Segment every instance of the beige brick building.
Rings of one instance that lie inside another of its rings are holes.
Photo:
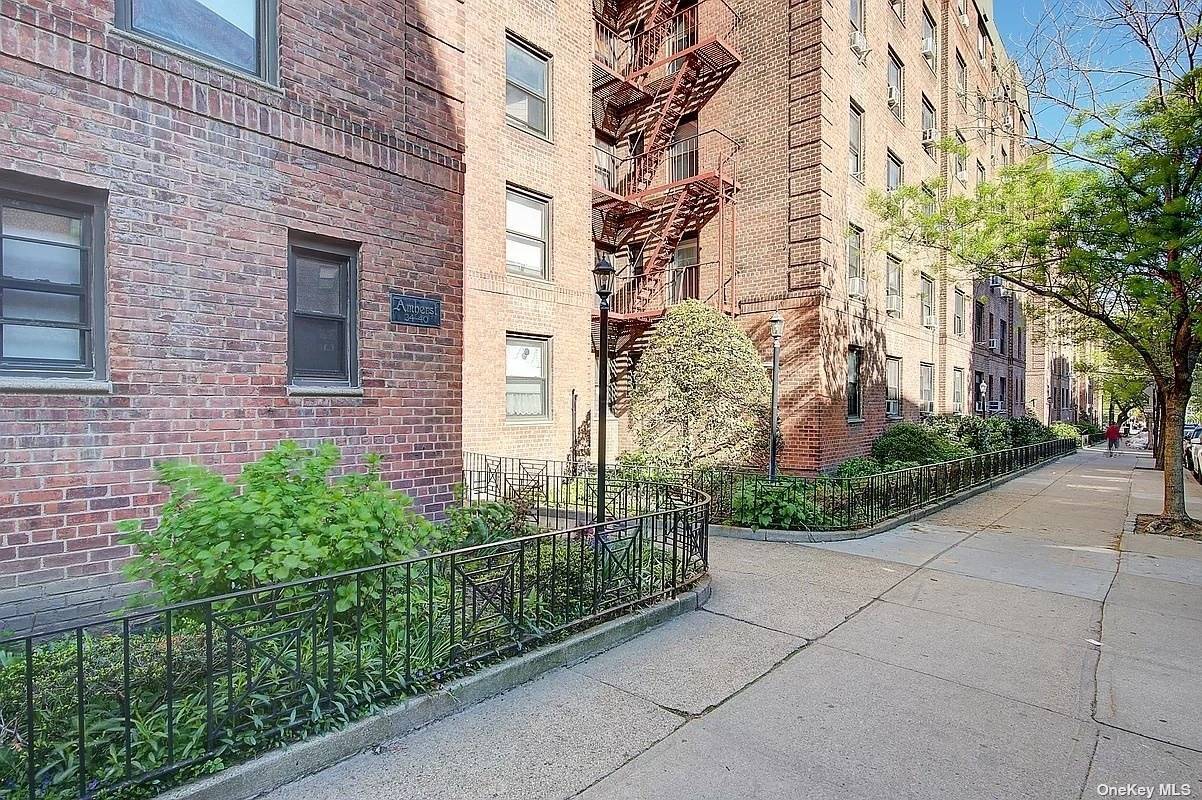
[[[1019,154],[1026,125],[1018,83],[991,18],[992,0],[699,0],[597,0],[590,15],[530,2],[495,4],[469,20],[467,97],[465,441],[468,449],[561,458],[572,448],[571,391],[577,392],[577,427],[595,408],[595,338],[586,333],[594,300],[589,270],[597,257],[610,259],[619,270],[610,347],[614,451],[628,446],[621,423],[631,371],[665,307],[693,297],[735,316],[768,355],[767,319],[779,309],[787,321],[781,360],[782,465],[802,471],[825,469],[862,452],[893,421],[934,413],[1024,414],[1027,407],[1027,333],[1019,298],[1004,287],[955,275],[931,255],[884,240],[868,199],[900,183],[928,185],[933,193],[969,191]],[[547,230],[548,271],[531,279],[501,248],[540,230],[507,220],[506,184],[553,204]],[[546,376],[517,359],[504,360],[505,334],[544,337],[549,347],[537,356]],[[527,105],[548,101],[551,122],[529,121]],[[528,415],[524,392],[539,396]],[[517,44],[516,62],[504,55]]]

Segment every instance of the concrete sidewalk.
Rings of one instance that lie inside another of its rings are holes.
[[[1098,785],[1189,784],[1194,797],[1202,786],[1202,543],[1121,534],[1127,513],[1156,504],[1158,473],[1133,470],[1135,454],[1112,459],[1090,451],[1059,461],[914,524],[862,541],[814,546],[716,539],[711,546],[714,595],[705,611],[688,615],[574,667],[556,671],[521,688],[270,794],[271,800],[535,798],[929,798],[1085,798],[1099,796]]]

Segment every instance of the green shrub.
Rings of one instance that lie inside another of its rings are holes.
[[[880,463],[908,462],[925,464],[951,460],[971,455],[972,451],[958,444],[932,426],[907,422],[901,422],[891,426],[873,443],[872,455]]]
[[[865,477],[878,474],[884,470],[882,465],[877,459],[867,456],[860,456],[848,460],[842,463],[832,474],[834,478],[850,478]]]
[[[165,602],[175,602],[223,594],[230,591],[390,562],[439,546],[439,530],[411,510],[412,499],[391,489],[380,477],[377,457],[368,457],[368,471],[329,478],[341,458],[338,448],[327,443],[311,451],[287,441],[245,467],[234,483],[204,466],[170,462],[158,466],[158,479],[169,487],[171,494],[154,529],[133,520],[123,525],[124,542],[135,546],[136,554],[126,569],[130,578],[149,581]]]
[[[1090,420],[1084,420],[1076,422],[1076,426],[1082,435],[1099,435],[1104,432],[1099,425]]]
[[[829,526],[831,520],[818,506],[804,495],[809,494],[810,483],[804,479],[784,479],[774,483],[746,482],[733,499],[733,514],[735,523],[742,526],[760,529],[795,530],[808,530],[816,527]]]
[[[1022,417],[1010,420],[1012,446],[1019,447],[1032,445],[1048,441],[1055,438],[1049,428],[1032,417]]]
[[[1080,438],[1080,432],[1077,427],[1067,422],[1055,422],[1050,426],[1050,430],[1054,438],[1076,440]]]
[[[443,542],[446,547],[455,548],[483,545],[534,534],[539,530],[530,520],[530,514],[512,503],[494,501],[455,506],[447,509],[447,519],[443,526]]]

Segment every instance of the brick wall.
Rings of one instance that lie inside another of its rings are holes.
[[[0,394],[0,630],[59,624],[112,609],[131,588],[117,572],[130,553],[114,533],[120,519],[151,518],[163,497],[153,482],[154,462],[181,457],[232,472],[283,439],[336,442],[353,466],[369,451],[382,454],[386,478],[434,515],[451,499],[461,448],[463,80],[464,12],[459,0],[280,3],[279,87],[269,86],[115,31],[108,0],[26,3],[1,0],[0,13],[0,167],[6,180],[92,188],[106,197],[107,317],[110,391],[51,393],[34,385]],[[359,243],[359,354],[362,397],[300,397],[287,393],[286,259],[289,230]],[[390,289],[443,298],[443,327],[435,329],[391,325],[387,306]]]
[[[578,426],[595,408],[595,363],[590,335],[591,313],[596,304],[591,273],[594,264],[591,221],[591,193],[593,170],[590,69],[593,53],[592,6],[537,0],[490,0],[475,7],[467,21],[469,47],[466,56],[466,143],[469,168],[465,181],[466,347],[464,361],[464,448],[491,454],[543,459],[566,459],[572,441],[571,402],[576,393]],[[507,32],[550,56],[550,136],[545,138],[506,123],[506,40]],[[506,264],[506,184],[550,198],[549,274],[546,280],[509,274]],[[506,414],[506,333],[548,338],[550,343],[549,418],[535,420],[509,419]]]

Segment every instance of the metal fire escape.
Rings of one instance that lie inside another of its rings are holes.
[[[736,142],[717,130],[699,131],[698,120],[705,120],[703,109],[742,60],[733,43],[739,18],[724,0],[705,0],[687,5],[678,0],[595,0],[596,54],[593,66],[593,115],[599,143],[596,149],[593,201],[593,235],[598,250],[618,257],[619,267],[612,306],[610,350],[617,356],[634,346],[669,306],[687,299],[704,299],[726,313],[733,313],[733,257]],[[682,242],[692,242],[682,258]]]

